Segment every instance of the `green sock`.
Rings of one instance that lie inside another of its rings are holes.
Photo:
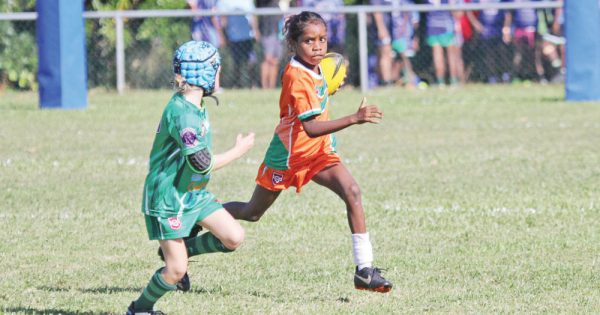
[[[163,278],[161,274],[163,268],[159,268],[155,273],[139,298],[134,302],[134,306],[136,310],[152,310],[154,305],[158,299],[170,291],[174,291],[177,287],[176,285],[172,285],[166,282]]]
[[[185,243],[187,249],[188,257],[202,254],[218,252],[231,252],[232,250],[225,247],[222,242],[211,233],[207,232],[199,236],[186,240]]]

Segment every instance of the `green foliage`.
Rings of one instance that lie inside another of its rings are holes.
[[[0,2],[0,12],[6,13],[23,12],[30,12],[35,11],[35,4],[36,0],[6,0]]]
[[[137,74],[127,79],[131,87],[165,87],[170,78],[165,78],[164,73],[171,73],[170,64],[164,60],[170,60],[172,52],[178,44],[190,38],[190,33],[188,19],[126,19],[124,27],[124,43],[126,51],[126,72]],[[6,86],[17,89],[37,89],[37,55],[35,33],[35,21],[0,21],[0,86]],[[114,19],[86,19],[85,26],[89,87],[114,87],[116,80],[116,63],[115,58],[116,36]],[[185,1],[173,0],[154,1],[106,0],[89,0],[85,2],[85,10],[93,11],[151,9],[184,9],[186,5]],[[35,0],[30,0],[0,1],[0,12],[35,12]]]
[[[179,43],[190,38],[189,21],[180,19],[158,18],[150,18],[146,19],[124,19],[124,41],[126,61],[127,84],[131,87],[162,88],[167,87],[171,78],[164,75],[171,72],[171,67],[169,63],[172,57],[172,53]],[[116,80],[115,66],[116,32],[114,19],[103,19],[101,20],[88,20],[86,28],[88,51],[88,59],[90,86],[104,86],[113,87]],[[89,3],[89,9],[98,11],[109,10],[149,10],[184,9],[187,4],[183,1],[170,0],[160,1],[138,1],[116,0],[106,1],[94,0]]]
[[[37,52],[35,42],[35,23],[31,21],[0,21],[0,88],[4,86],[19,89],[37,89],[36,75],[37,69]],[[0,2],[0,12],[26,12],[35,11],[35,1],[31,0],[16,0],[12,1],[4,1]]]

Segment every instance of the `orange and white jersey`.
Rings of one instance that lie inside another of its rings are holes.
[[[303,64],[292,58],[285,68],[282,78],[282,88],[280,98],[280,120],[265,157],[264,164],[270,168],[281,170],[285,170],[299,167],[321,154],[330,154],[335,152],[335,136],[332,134],[311,138],[305,132],[301,121],[313,117],[320,121],[328,121],[329,96],[327,90],[327,85],[323,76],[307,68]]]

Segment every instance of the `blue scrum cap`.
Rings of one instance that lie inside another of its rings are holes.
[[[214,91],[216,78],[220,65],[220,56],[217,49],[210,43],[203,41],[189,41],[180,46],[175,52],[173,59],[174,73],[182,75],[183,79],[189,84],[203,88],[205,95],[209,95]]]

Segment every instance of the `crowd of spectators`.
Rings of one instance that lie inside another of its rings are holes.
[[[469,82],[501,83],[532,82],[546,83],[551,80],[561,80],[564,73],[564,54],[563,17],[561,8],[523,8],[507,10],[490,8],[476,11],[438,10],[423,12],[413,12],[402,10],[368,14],[369,86],[404,86],[408,88],[430,86],[457,86]],[[233,60],[233,79],[230,86],[237,88],[276,88],[281,67],[287,60],[287,49],[283,40],[284,15],[249,15],[205,16],[194,17],[191,28],[193,39],[209,41],[221,49],[226,48]],[[539,0],[360,0],[354,1],[325,0],[187,0],[191,10],[240,12],[248,12],[258,8],[279,8],[284,12],[290,7],[302,7],[321,14],[327,23],[329,51],[341,53],[349,60],[358,49],[348,44],[356,41],[356,20],[354,15],[346,15],[335,9],[351,4],[398,7],[409,5],[429,5],[434,7],[467,3],[519,3],[534,2]]]

